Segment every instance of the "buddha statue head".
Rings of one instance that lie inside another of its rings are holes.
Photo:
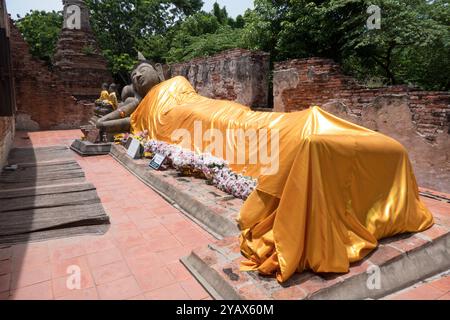
[[[164,80],[160,73],[157,70],[149,61],[140,61],[134,68],[131,74],[131,77],[134,91],[142,98],[146,96],[146,95],[154,86],[158,84]]]

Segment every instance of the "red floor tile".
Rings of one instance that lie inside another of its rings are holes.
[[[68,276],[71,271],[70,268],[74,266],[80,268],[80,272],[85,273],[90,273],[90,270],[85,256],[79,256],[81,257],[77,257],[68,259],[60,260],[56,260],[51,262],[52,277],[54,278],[58,278]]]
[[[155,290],[145,294],[145,297],[149,300],[190,300],[189,296],[182,287],[178,284],[174,284],[169,286],[158,289]]]
[[[167,286],[171,285],[177,282],[174,276],[170,272],[167,268],[163,267],[154,267],[146,270],[142,270],[142,271],[135,274],[136,279],[143,290],[147,292],[151,291]]]
[[[11,292],[10,299],[13,300],[51,300],[54,298],[53,295],[51,281],[48,281],[30,286],[16,290]]]
[[[57,298],[56,300],[68,300],[73,301],[78,300],[83,301],[94,300],[98,300],[99,298],[97,291],[95,288],[90,288],[86,289],[78,290],[73,291],[66,295],[62,297]]]
[[[188,270],[186,268],[181,262],[177,262],[172,264],[167,265],[167,267],[168,269],[175,278],[178,281],[182,281],[187,280],[192,278],[192,276]]]
[[[92,274],[96,285],[100,285],[124,278],[131,275],[131,273],[126,263],[122,261],[112,263],[104,266],[98,267],[92,269]]]
[[[112,248],[107,250],[91,254],[87,256],[88,263],[91,268],[94,268],[110,264],[115,262],[122,261],[123,261],[123,258],[121,253],[119,249],[115,248]]]
[[[48,266],[39,266],[34,269],[24,270],[19,271],[12,274],[11,286],[11,290],[13,290],[25,287],[47,281],[51,280],[51,268]]]
[[[54,297],[57,298],[69,296],[76,295],[76,292],[86,290],[84,289],[94,288],[94,282],[90,273],[82,272],[80,276],[80,283],[78,288],[77,285],[74,281],[76,280],[69,276],[67,276],[55,279],[56,278],[52,279],[52,286]]]
[[[181,282],[181,285],[190,297],[191,299],[196,300],[200,300],[209,297],[209,295],[204,289],[195,279],[191,278],[191,279]]]
[[[407,290],[392,297],[392,300],[436,300],[443,296],[446,292],[443,291],[434,287],[430,284],[425,284],[418,287]]]
[[[429,283],[432,285],[432,286],[445,292],[449,292],[450,290],[450,275]]]
[[[10,290],[11,284],[11,274],[0,275],[0,292],[5,292]]]
[[[131,276],[126,278],[120,279],[97,287],[98,294],[100,299],[105,300],[123,300],[138,296],[142,293],[142,291],[139,286],[134,277]]]

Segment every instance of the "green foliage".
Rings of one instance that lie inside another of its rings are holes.
[[[208,33],[203,35],[192,37],[194,36],[189,36],[183,37],[185,44],[184,46],[174,45],[169,51],[166,62],[171,63],[190,60],[197,57],[212,55],[219,52],[230,49],[244,46],[242,42],[241,29],[234,29],[230,26],[222,26],[214,33]]]
[[[95,54],[96,50],[95,49],[92,45],[87,45],[89,46],[84,46],[81,51],[82,51],[83,54],[87,55],[91,55]]]
[[[447,0],[254,0],[255,8],[234,19],[229,16],[226,9],[216,2],[211,12],[199,11],[204,3],[200,0],[85,0],[91,11],[91,21],[99,43],[110,65],[112,72],[127,81],[126,77],[136,60],[138,50],[155,62],[172,63],[212,54],[227,49],[239,47],[270,52],[273,61],[316,56],[330,58],[343,65],[345,71],[374,86],[382,84],[410,84],[433,90],[450,90],[450,6]],[[48,13],[35,11],[18,20],[17,25],[30,45],[33,55],[50,62],[55,46],[62,23],[62,13]],[[366,9],[371,5],[379,5],[382,17],[380,30],[370,30],[365,26],[369,15]]]
[[[216,2],[211,13],[199,12],[189,17],[171,30],[171,35],[170,48],[165,56],[166,62],[171,63],[190,60],[196,57],[204,56],[208,56],[224,50],[240,47],[245,47],[245,43],[242,40],[242,27],[246,24],[242,16],[238,16],[236,20],[229,17],[226,8],[221,6]]]
[[[30,11],[23,17],[19,17],[16,23],[16,25],[22,34],[25,40],[29,44],[30,50],[32,55],[45,61],[50,65],[53,55],[54,55],[59,34],[63,24],[63,17],[61,12]]]
[[[450,71],[449,58],[450,54],[449,27],[450,8],[448,2],[444,0],[433,1],[419,0],[330,0],[326,1],[290,0],[255,0],[255,10],[249,12],[245,15],[246,25],[243,32],[244,42],[251,48],[269,51],[275,61],[293,58],[304,58],[314,56],[331,58],[343,64],[345,70],[362,79],[381,78],[385,83],[392,84],[403,83],[417,85],[427,89],[450,90],[448,75]],[[365,23],[369,17],[366,9],[371,5],[378,5],[382,11],[382,26],[380,30],[368,30]]]
[[[104,51],[113,72],[125,78],[134,63],[136,59],[138,50],[146,54],[148,58],[159,62],[163,59],[162,54],[168,45],[162,36],[181,20],[200,10],[204,3],[200,0],[105,0],[85,0],[91,11],[91,22],[100,46]]]

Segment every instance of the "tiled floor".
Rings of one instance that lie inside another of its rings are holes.
[[[446,274],[437,277],[420,283],[385,298],[388,300],[450,300],[450,275],[448,271]]]
[[[180,258],[189,254],[193,248],[212,242],[213,238],[131,174],[109,156],[83,158],[76,156],[77,160],[85,171],[87,180],[96,186],[102,202],[112,221],[111,229],[105,236],[87,236],[22,245],[0,249],[0,299],[193,299],[197,300],[210,299],[208,294],[189,273],[179,261]],[[16,147],[42,147],[54,145],[68,145],[81,135],[80,130],[68,131],[38,132],[29,134],[18,133],[16,139]],[[81,270],[81,290],[68,290],[72,270]]]
[[[112,221],[111,230],[104,236],[89,236],[22,245],[18,245],[8,248],[0,248],[0,299],[81,299],[85,300],[106,299],[211,299],[209,296],[178,260],[190,253],[193,248],[202,247],[214,241],[212,237],[163,200],[160,196],[142,183],[109,156],[87,158],[75,157],[85,171],[87,180],[95,185],[104,206]],[[448,300],[450,296],[450,275],[446,275],[418,284],[388,297],[386,299],[436,299]],[[70,145],[73,140],[82,134],[79,130],[25,133],[17,133],[15,147],[43,147],[57,145]],[[81,290],[68,290],[71,278],[67,271],[73,271],[74,266],[76,271],[81,271]],[[433,212],[448,212],[448,207],[435,201],[423,199]],[[439,219],[447,219],[448,215],[439,215]]]

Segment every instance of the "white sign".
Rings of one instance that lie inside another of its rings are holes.
[[[164,162],[166,158],[165,156],[160,154],[156,154],[152,161],[151,161],[149,166],[154,169],[157,170],[161,167]]]
[[[140,159],[141,157],[141,144],[139,140],[135,139],[133,139],[128,149],[127,154],[130,158],[135,159]]]

